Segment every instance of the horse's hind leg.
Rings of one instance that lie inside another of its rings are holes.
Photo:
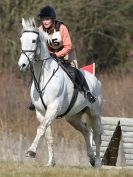
[[[101,167],[100,151],[101,143],[101,135],[102,133],[101,120],[100,114],[94,115],[90,114],[89,116],[91,121],[91,125],[93,132],[93,138],[95,142],[96,148],[96,152],[95,167],[99,168],[100,167]]]
[[[87,155],[89,156],[91,165],[94,166],[95,162],[95,158],[94,153],[91,146],[90,139],[90,131],[86,125],[82,120],[82,114],[84,113],[79,113],[75,115],[68,119],[66,119],[75,129],[81,132],[85,139],[87,150]]]

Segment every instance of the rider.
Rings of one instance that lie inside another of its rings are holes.
[[[57,59],[59,58],[66,61],[70,63],[72,67],[78,68],[78,67],[75,50],[73,48],[70,36],[66,25],[62,22],[56,20],[56,14],[54,9],[50,6],[46,6],[41,9],[39,14],[38,15],[40,18],[41,22],[41,26],[39,27],[39,31],[43,31],[43,35],[44,33],[46,40],[47,38],[47,43],[50,54],[52,57]],[[80,78],[79,79],[83,78],[85,84],[84,85],[83,89],[85,93],[85,94],[90,102],[90,103],[94,103],[96,99],[96,97],[92,95],[90,91],[87,83],[84,78],[84,76],[81,76],[81,73],[77,68],[76,75],[77,73]],[[79,83],[81,85],[79,80],[78,84]]]
[[[65,24],[62,22],[56,20],[56,14],[54,9],[50,6],[46,6],[41,9],[39,14],[38,15],[40,18],[42,24],[41,25],[39,28],[39,30],[44,32],[45,38],[46,36],[48,46],[51,56],[53,56],[55,58],[62,58],[65,60],[69,60],[72,66],[78,68],[78,64],[77,62],[75,50],[72,48],[72,44],[70,36],[67,28]]]

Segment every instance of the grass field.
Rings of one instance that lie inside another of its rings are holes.
[[[0,177],[120,177],[133,177],[133,169],[121,168],[117,168],[117,169],[112,167],[109,169],[110,168],[95,169],[88,167],[62,167],[58,166],[53,168],[42,166],[44,165],[38,164],[23,164],[12,162],[0,162]]]

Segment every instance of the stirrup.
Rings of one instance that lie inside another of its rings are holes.
[[[91,104],[95,102],[96,101],[96,97],[94,95],[93,96],[89,90],[87,93],[86,91],[86,96]]]

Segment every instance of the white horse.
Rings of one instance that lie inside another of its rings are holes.
[[[26,156],[35,157],[37,148],[40,140],[44,134],[48,145],[49,157],[48,165],[53,166],[55,165],[54,155],[53,148],[53,140],[51,132],[51,125],[57,117],[64,114],[68,108],[70,104],[73,95],[74,85],[73,83],[66,73],[58,63],[55,59],[50,56],[45,39],[44,38],[43,32],[39,32],[33,19],[26,20],[22,18],[22,25],[23,27],[21,39],[21,43],[22,51],[18,64],[21,70],[26,70],[30,66],[33,76],[33,82],[31,88],[31,99],[35,106],[36,110],[36,115],[41,125],[37,129],[37,133],[35,138],[33,142],[27,151]],[[83,72],[89,86],[91,92],[93,92],[96,96],[96,102],[92,104],[85,97],[83,92],[78,92],[77,98],[74,104],[69,111],[65,116],[66,121],[70,123],[75,129],[81,132],[85,139],[87,150],[87,154],[89,157],[91,165],[95,167],[101,167],[100,151],[101,139],[102,128],[101,127],[101,104],[102,100],[101,91],[101,84],[99,80],[94,76],[88,72],[84,71]],[[95,143],[96,147],[96,151],[94,154],[90,141],[90,129],[92,129]],[[82,115],[86,115],[86,124],[82,119]]]

